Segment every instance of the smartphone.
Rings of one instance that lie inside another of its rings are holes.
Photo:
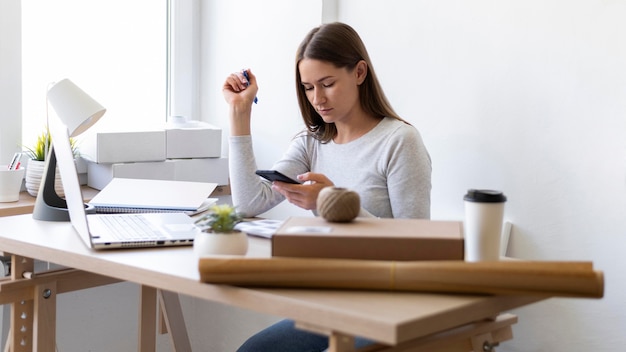
[[[277,181],[294,184],[299,184],[301,183],[275,170],[258,170],[257,169],[256,174],[272,182]]]

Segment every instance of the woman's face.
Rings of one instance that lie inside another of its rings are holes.
[[[365,62],[360,62],[354,70],[350,71],[345,68],[338,68],[328,62],[311,59],[303,59],[298,66],[302,84],[309,102],[316,110],[326,123],[348,122],[356,116],[361,110],[359,102],[359,93],[358,86],[363,82],[365,75],[361,66],[366,67]]]

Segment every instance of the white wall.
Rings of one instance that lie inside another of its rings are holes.
[[[590,260],[606,274],[606,292],[602,300],[590,300],[557,298],[515,311],[521,318],[514,330],[516,339],[501,346],[498,351],[616,351],[626,344],[626,304],[623,299],[626,288],[624,265],[626,217],[626,3],[618,1],[546,0],[542,1],[484,0],[464,1],[338,0],[338,19],[354,26],[366,42],[376,70],[394,107],[421,131],[433,160],[432,218],[437,219],[463,219],[462,196],[468,188],[493,188],[503,190],[509,198],[505,215],[514,225],[508,254],[520,258],[544,260]],[[226,108],[218,89],[229,70],[250,66],[259,73],[259,105],[254,107],[253,133],[259,166],[268,166],[279,157],[300,120],[294,95],[293,56],[303,30],[298,19],[288,23],[268,9],[254,8],[256,16],[241,16],[240,34],[220,31],[202,41],[216,57],[215,74],[203,74],[204,95],[203,118],[226,127]],[[258,31],[272,31],[280,25],[295,36],[288,38],[259,36]],[[231,53],[233,42],[250,40],[250,48]],[[275,215],[279,217],[301,213],[286,204]],[[247,24],[252,25],[254,34],[248,32]]]
[[[515,330],[516,339],[499,349],[503,351],[558,351],[621,350],[626,340],[623,330],[626,320],[624,260],[626,219],[626,21],[626,3],[615,1],[417,1],[340,1],[339,19],[354,25],[366,41],[389,97],[400,112],[422,131],[433,160],[433,218],[458,219],[462,217],[462,196],[467,187],[501,188],[509,198],[506,215],[514,225],[509,254],[519,258],[550,260],[590,260],[606,274],[606,297],[601,300],[555,299],[516,311],[521,319]]]
[[[0,120],[1,129],[0,130],[0,165],[9,163],[14,153],[21,150],[21,122],[19,118],[21,114],[21,52],[21,30],[19,26],[20,1],[12,0],[0,1]]]

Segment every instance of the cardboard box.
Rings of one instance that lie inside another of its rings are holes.
[[[381,260],[464,260],[464,243],[462,221],[437,221],[413,219],[394,219],[358,218],[349,223],[330,223],[319,217],[292,217],[287,219],[272,237],[272,256],[293,257],[330,258]]]
[[[120,163],[131,162],[164,161],[166,158],[166,141],[165,130],[151,130],[149,131],[127,132],[98,132],[90,136],[81,143],[80,147],[81,155],[91,161],[98,163]]]
[[[202,122],[195,121],[192,123],[188,123],[178,128],[170,128],[166,129],[166,157],[169,159],[186,158],[213,158],[221,156],[222,138],[222,130],[215,126]]]

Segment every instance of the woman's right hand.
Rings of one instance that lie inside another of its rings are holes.
[[[247,72],[249,79],[249,83],[242,71],[231,74],[226,79],[223,86],[223,93],[226,100],[230,107],[229,117],[230,123],[230,134],[233,136],[243,136],[251,134],[250,120],[251,118],[251,107],[258,89],[256,78],[248,68]]]
[[[251,106],[257,93],[258,89],[256,78],[250,69],[246,69],[249,78],[248,82],[242,71],[233,73],[227,77],[223,85],[223,89],[222,90],[226,101],[230,106],[249,107]]]
[[[323,174],[310,172],[305,173],[297,176],[299,181],[304,182],[301,184],[294,184],[274,181],[271,188],[281,193],[291,203],[305,210],[317,210],[317,199],[320,191],[324,188],[335,184]]]

